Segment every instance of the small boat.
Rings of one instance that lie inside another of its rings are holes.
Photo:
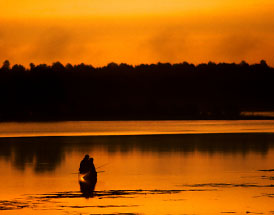
[[[83,173],[79,173],[78,176],[80,187],[80,189],[84,197],[88,198],[93,196],[93,194],[97,181],[97,172],[92,173],[94,172],[88,171],[90,172]]]
[[[90,172],[83,173],[79,173],[79,182],[91,184],[95,183],[96,185],[97,179],[97,172],[93,172],[89,171]]]

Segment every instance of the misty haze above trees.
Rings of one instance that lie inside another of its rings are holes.
[[[263,60],[258,64],[249,65],[244,60],[241,64],[213,63],[195,65],[184,62],[179,64],[160,63],[147,65],[143,64],[135,66],[124,64],[111,63],[104,67],[97,68],[86,64],[74,65],[69,64],[65,66],[58,62],[54,63],[50,66],[45,64],[35,65],[31,63],[29,69],[17,64],[11,67],[9,61],[5,61],[0,69],[0,91],[1,95],[0,120],[12,120],[16,121],[25,120],[35,121],[40,120],[94,120],[161,119],[238,119],[242,111],[268,110],[266,111],[274,111],[274,101],[273,97],[274,87],[274,69],[270,67]]]

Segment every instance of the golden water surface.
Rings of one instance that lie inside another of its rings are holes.
[[[274,214],[274,190],[273,186],[274,172],[274,134],[267,129],[263,132],[262,127],[271,128],[272,121],[252,121],[248,123],[240,121],[218,121],[185,122],[179,121],[162,124],[162,122],[138,122],[128,122],[128,130],[134,131],[152,130],[160,133],[164,127],[170,132],[177,125],[175,132],[185,130],[187,126],[192,130],[197,129],[192,134],[168,135],[147,135],[79,136],[81,128],[86,132],[88,122],[74,122],[75,132],[78,136],[64,136],[59,138],[57,134],[50,138],[47,134],[58,128],[63,131],[68,123],[72,128],[73,122],[59,123],[41,123],[42,128],[49,128],[43,133],[41,128],[39,135],[44,137],[0,137],[0,214],[7,214],[176,214]],[[80,190],[77,173],[81,159],[87,153],[94,158],[94,162],[98,172],[98,179],[93,196],[87,197],[83,196]],[[29,134],[39,128],[35,126],[30,132],[30,124],[26,124],[27,135],[17,130],[8,130],[9,123],[3,123],[0,129],[3,135],[3,130],[11,136],[15,136],[16,132],[21,136],[34,136]],[[127,132],[123,129],[117,131],[127,122],[106,122],[105,127],[113,132]],[[208,127],[208,132],[203,132],[206,124],[212,126],[220,131],[239,128],[247,132],[215,132]],[[102,130],[104,122],[100,122],[97,130]],[[116,131],[111,125],[117,124]],[[150,123],[152,127],[148,128]]]

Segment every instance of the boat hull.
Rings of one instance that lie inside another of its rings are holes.
[[[84,174],[79,173],[79,181],[80,189],[83,195],[84,196],[88,198],[93,196],[94,195],[94,191],[97,181],[97,173],[93,174],[89,172],[87,173],[82,173]]]

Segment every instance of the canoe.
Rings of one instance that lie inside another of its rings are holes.
[[[80,188],[80,190],[82,193],[84,197],[88,198],[93,197],[94,193],[94,191],[97,181],[97,175],[96,171],[95,173],[88,172],[86,173],[79,173],[78,176]]]
[[[88,171],[90,172],[84,173],[79,173],[79,182],[92,184],[97,182],[97,175],[96,171],[95,173]]]

